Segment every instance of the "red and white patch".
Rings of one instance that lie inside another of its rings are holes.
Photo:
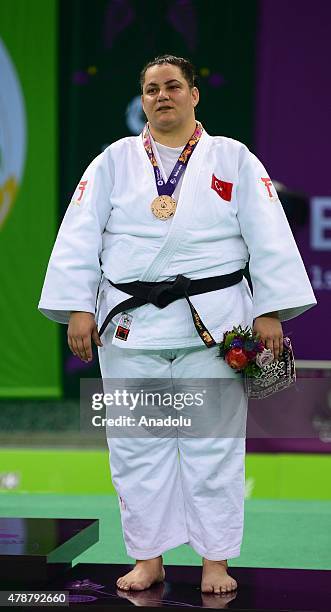
[[[86,187],[88,180],[84,180],[86,181],[80,181],[80,182],[77,188],[80,191],[79,196],[78,198],[75,198],[74,203],[75,203],[79,205],[81,203]]]
[[[232,193],[233,183],[227,182],[223,180],[218,178],[213,174],[212,177],[212,181],[211,188],[224,200],[229,202],[231,201]]]
[[[121,316],[119,321],[115,330],[114,337],[124,341],[128,340],[127,339],[129,334],[133,316],[127,313],[123,313]]]
[[[274,201],[278,200],[278,195],[272,182],[270,178],[268,177],[261,177],[261,180],[266,190],[266,194],[270,201]]]

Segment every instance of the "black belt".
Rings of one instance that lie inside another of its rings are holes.
[[[243,277],[243,269],[231,273],[214,277],[192,280],[180,274],[172,281],[151,282],[137,281],[126,283],[114,283],[108,279],[111,285],[120,290],[132,296],[118,304],[110,311],[101,326],[99,332],[100,337],[113,317],[119,313],[149,303],[151,303],[160,308],[164,308],[173,302],[181,298],[185,298],[189,304],[194,324],[199,335],[208,348],[217,344],[203,323],[198,313],[189,299],[189,296],[201,294],[232,286],[240,282]]]

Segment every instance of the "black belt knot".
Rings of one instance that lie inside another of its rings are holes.
[[[108,279],[109,283],[118,289],[131,296],[118,304],[108,313],[106,318],[102,324],[99,331],[99,337],[104,332],[108,324],[112,319],[118,313],[150,303],[159,308],[164,308],[178,299],[185,298],[190,308],[194,324],[197,332],[206,346],[211,347],[217,345],[215,341],[201,319],[198,313],[188,297],[205,293],[232,286],[241,281],[243,277],[243,270],[241,269],[234,272],[218,276],[192,280],[180,274],[176,276],[174,281],[147,282],[143,281],[135,281],[127,283],[115,283]]]
[[[164,308],[174,301],[181,297],[185,297],[192,280],[180,274],[176,276],[175,281],[165,281],[154,285],[148,294],[147,298],[148,302],[149,302],[160,308]]]

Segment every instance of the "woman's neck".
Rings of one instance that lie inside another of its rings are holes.
[[[172,147],[174,148],[183,146],[184,147],[190,138],[193,134],[196,128],[196,123],[195,119],[187,125],[186,125],[181,129],[176,128],[172,131],[161,131],[154,128],[150,125],[149,126],[150,131],[152,136],[155,141],[166,146]]]

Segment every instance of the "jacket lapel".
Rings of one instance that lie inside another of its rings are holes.
[[[185,238],[185,232],[196,202],[198,191],[198,186],[203,160],[213,139],[204,131],[190,159],[184,174],[176,211],[169,226],[169,230],[159,251],[142,274],[139,280],[143,281],[152,282],[158,280],[159,276],[162,271],[168,264],[173,256],[176,252],[179,245]],[[153,169],[143,146],[142,139],[140,139],[140,145],[145,157],[148,162],[153,181],[155,184]]]

